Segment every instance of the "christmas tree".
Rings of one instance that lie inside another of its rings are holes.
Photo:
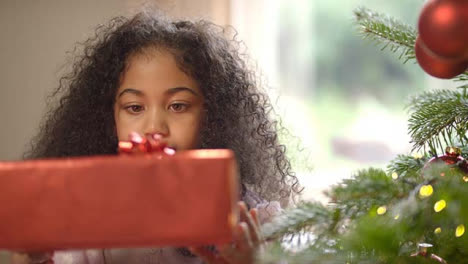
[[[361,7],[354,11],[355,22],[359,27],[363,37],[374,41],[384,49],[394,52],[403,63],[416,60],[428,74],[441,78],[450,78],[458,84],[458,89],[449,89],[426,92],[411,99],[409,105],[409,131],[413,146],[413,155],[399,155],[389,164],[386,170],[371,168],[359,171],[352,177],[331,188],[326,193],[331,202],[327,205],[313,202],[302,202],[296,207],[288,210],[263,227],[264,236],[271,242],[259,259],[259,263],[334,263],[468,263],[468,235],[465,231],[468,226],[468,162],[468,138],[466,134],[468,127],[468,71],[468,0],[432,0],[427,3],[420,16],[418,30],[386,15]],[[436,21],[443,21],[445,28],[440,28]],[[448,26],[447,21],[454,23]]]

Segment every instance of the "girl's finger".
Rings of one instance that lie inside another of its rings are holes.
[[[11,263],[16,263],[21,264],[19,263],[36,264],[48,264],[53,263],[53,256],[54,252],[13,252],[11,258]]]
[[[254,208],[253,207],[250,211],[250,214],[254,222],[257,227],[260,227],[260,225],[258,213],[258,209]]]
[[[231,244],[227,244],[223,245],[217,246],[217,248],[221,256],[225,259],[229,260],[234,259],[237,255],[236,256],[237,251],[236,250],[235,245]]]
[[[215,255],[212,251],[209,250],[205,247],[201,246],[199,247],[189,247],[189,249],[192,253],[196,255],[208,264],[229,264],[224,259],[220,257]]]
[[[234,236],[234,242],[239,250],[239,251],[243,252],[244,251],[248,251],[252,250],[253,246],[253,244],[249,233],[249,229],[246,223],[245,222],[241,222],[236,226]]]
[[[240,214],[240,219],[241,221],[246,223],[248,227],[249,233],[251,237],[251,240],[255,245],[261,242],[260,235],[260,227],[248,211],[246,206],[244,202],[239,202]]]
[[[260,221],[259,223],[258,209],[254,208],[250,210],[250,213],[251,217],[257,228],[256,227],[257,233],[257,239],[260,243],[264,242],[264,238],[263,237],[260,228],[261,230]]]

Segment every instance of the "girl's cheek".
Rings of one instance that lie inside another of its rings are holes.
[[[187,144],[187,148],[190,149],[194,149],[199,147],[200,143],[200,133],[201,129],[199,117],[192,119],[191,121],[185,129],[185,131],[190,131],[190,133],[186,135]],[[188,127],[189,129],[186,128]]]
[[[127,137],[130,132],[141,132],[139,128],[138,121],[131,118],[123,118],[123,119],[120,125],[121,126],[120,130],[125,134],[121,135],[124,137]]]
[[[116,127],[117,135],[119,140],[128,140],[128,136],[130,132],[135,131],[136,131],[137,125],[135,121],[127,114],[126,115],[125,110],[120,110],[116,113],[115,118]]]

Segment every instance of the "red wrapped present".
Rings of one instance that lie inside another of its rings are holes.
[[[44,250],[72,248],[148,247],[171,246],[189,246],[209,244],[228,243],[232,238],[232,227],[237,221],[236,202],[238,198],[238,175],[233,152],[226,150],[192,150],[180,152],[172,156],[165,156],[148,154],[135,156],[129,155],[12,162],[0,162],[0,248],[16,250]]]

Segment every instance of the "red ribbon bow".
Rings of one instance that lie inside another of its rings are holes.
[[[160,134],[146,134],[144,137],[139,134],[135,132],[131,132],[129,136],[129,141],[119,141],[118,148],[120,154],[153,154],[174,155],[176,150],[167,146],[167,144],[161,141],[162,138]]]

